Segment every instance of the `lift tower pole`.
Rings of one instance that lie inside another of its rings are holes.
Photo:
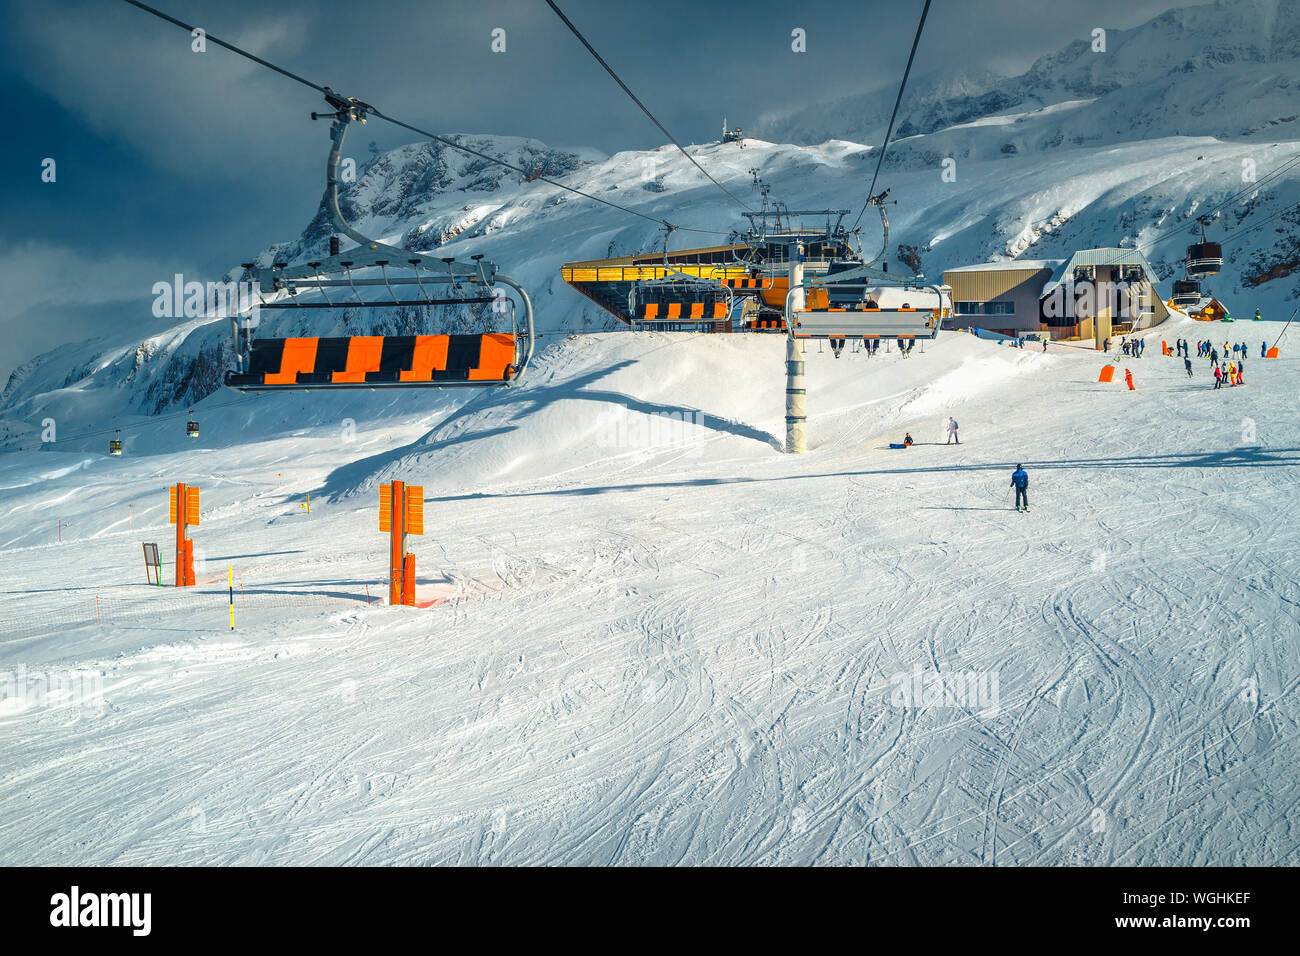
[[[805,293],[802,287],[804,275],[804,248],[801,242],[796,242],[786,247],[789,260],[789,306],[786,311],[787,319],[786,367],[787,375],[786,398],[786,433],[785,452],[791,454],[801,454],[806,452],[806,408],[805,363],[801,345],[793,336],[793,315],[805,307]]]

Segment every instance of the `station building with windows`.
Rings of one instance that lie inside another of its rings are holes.
[[[1114,335],[1122,335],[1157,325],[1171,314],[1155,288],[1159,280],[1143,254],[1135,249],[1100,248],[1076,251],[1069,259],[1013,260],[977,264],[944,270],[944,284],[952,288],[953,316],[944,323],[949,328],[974,328],[1015,336],[1044,332],[1054,339],[1095,339],[1098,343]]]

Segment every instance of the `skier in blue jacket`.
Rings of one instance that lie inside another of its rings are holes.
[[[1027,492],[1028,476],[1022,464],[1017,464],[1016,468],[1011,477],[1011,484],[1016,490],[1016,511],[1023,510],[1027,512],[1028,508]]]

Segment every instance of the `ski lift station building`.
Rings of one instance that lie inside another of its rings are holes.
[[[944,323],[951,328],[977,328],[1009,335],[1046,332],[1054,339],[1102,339],[1151,327],[1164,321],[1171,313],[1155,289],[1158,279],[1144,255],[1135,249],[1100,248],[1076,251],[1069,259],[1012,260],[957,267],[944,271],[944,284],[952,288],[953,316]]]

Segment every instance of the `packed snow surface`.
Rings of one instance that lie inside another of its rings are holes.
[[[1300,447],[1296,353],[1259,359],[1281,322],[1165,325],[1133,368],[1137,391],[1097,381],[1102,358],[1079,346],[1016,349],[952,332],[908,356],[808,350],[810,453],[783,455],[783,338],[612,333],[553,340],[519,387],[483,393],[212,396],[195,409],[202,437],[187,441],[183,414],[130,429],[123,458],[104,456],[107,435],[68,441],[0,457],[0,738],[0,862],[7,864],[849,863],[856,864],[1297,864],[1300,541],[1294,514]],[[378,485],[395,477],[424,486],[426,534],[413,538],[422,608],[386,607],[386,536],[378,531]],[[201,487],[197,588],[174,590],[166,487],[180,480]],[[1159,339],[1247,338],[1246,387],[1213,391],[1207,362],[1160,357]],[[1030,472],[1030,513],[1011,510],[1010,471],[1022,461]],[[143,541],[161,544],[165,588],[144,584]],[[234,567],[235,630],[229,629],[227,575]],[[958,419],[961,444],[944,445],[947,416]],[[918,444],[891,451],[908,430]]]

